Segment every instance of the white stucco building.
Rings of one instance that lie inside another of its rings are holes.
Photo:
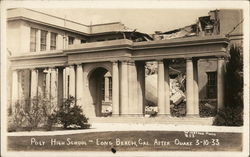
[[[169,82],[169,61],[173,59],[179,59],[184,61],[186,72],[186,94],[187,98],[186,111],[186,116],[199,116],[199,97],[204,99],[206,94],[201,95],[208,81],[207,72],[211,72],[210,79],[215,87],[212,93],[218,104],[218,108],[222,108],[224,95],[223,88],[223,76],[225,60],[228,56],[228,47],[230,40],[222,33],[205,36],[195,36],[191,37],[165,40],[154,40],[146,34],[127,30],[125,26],[119,22],[94,25],[85,25],[75,22],[32,10],[19,8],[17,9],[9,9],[7,13],[7,46],[9,54],[8,94],[9,104],[13,110],[15,102],[19,102],[26,108],[30,107],[30,99],[37,97],[48,98],[51,102],[51,108],[59,107],[63,100],[71,95],[75,97],[77,105],[81,105],[85,114],[89,117],[97,117],[102,116],[103,110],[106,110],[105,105],[112,107],[112,116],[144,116],[145,112],[145,63],[148,61],[157,61],[158,66],[157,93],[158,116],[170,115]]]

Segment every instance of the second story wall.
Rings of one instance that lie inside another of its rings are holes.
[[[87,39],[88,38],[82,35],[52,27],[35,23],[29,21],[19,20],[10,20],[12,21],[8,21],[7,32],[7,37],[8,49],[11,53],[13,55],[21,55],[27,53],[40,53],[52,51],[62,50],[68,48],[68,45],[75,44],[80,44],[82,39],[82,41],[86,41]]]

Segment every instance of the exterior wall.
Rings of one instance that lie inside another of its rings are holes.
[[[242,21],[243,17],[243,11],[241,10],[223,9],[219,11],[220,27],[220,34],[226,34],[233,30],[234,27]],[[232,33],[233,34],[242,34],[243,32],[243,28],[241,23]]]
[[[8,22],[7,31],[7,48],[13,56],[14,54],[16,55],[20,54],[20,50],[21,46],[22,43],[20,42],[24,40],[21,40],[21,21],[19,20],[15,21],[10,21]]]
[[[86,25],[75,22],[62,18],[61,18],[51,15],[33,10],[29,9],[21,8],[17,8],[13,9],[9,9],[7,15],[9,19],[14,19],[18,17],[24,17],[30,20],[38,21],[42,23],[47,23],[48,25],[52,25],[58,27],[65,27],[65,28],[76,32],[76,31],[84,33],[89,33],[90,29],[90,27]]]
[[[77,34],[70,32],[69,32],[54,28],[43,25],[38,24],[26,21],[17,20],[15,21],[10,21],[9,20],[7,29],[8,39],[7,37],[8,48],[12,55],[19,55],[23,54],[30,53],[30,30],[31,28],[35,28],[39,30],[44,30],[50,32],[57,33],[57,40],[56,42],[57,46],[56,50],[61,50],[67,48],[68,42],[68,36],[74,37],[75,39],[73,44],[80,44],[80,40],[82,39],[86,39],[87,38],[82,35]],[[49,40],[49,41],[46,42],[50,42],[50,39],[50,38],[46,40]]]
[[[111,73],[112,76],[112,63],[110,62],[101,62],[99,63],[87,63],[83,64],[83,91],[84,95],[82,96],[84,105],[82,106],[83,110],[87,117],[95,117],[96,115],[95,110],[94,99],[93,97],[97,95],[100,95],[100,93],[95,93],[95,91],[94,89],[96,88],[95,83],[97,80],[90,80],[90,78],[94,71],[100,67],[105,69]],[[91,87],[90,88],[90,83],[93,86]]]
[[[199,85],[199,98],[202,99],[207,99],[207,87],[206,89],[207,83],[207,72],[216,72],[217,70],[217,60],[215,59],[201,59],[200,61],[199,59],[198,66],[198,74],[199,78],[198,76],[199,81],[198,79]]]

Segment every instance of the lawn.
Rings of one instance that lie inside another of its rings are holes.
[[[183,131],[113,131],[115,132],[109,131],[111,132],[101,132],[81,133],[68,135],[44,136],[8,136],[8,151],[39,151],[43,150],[50,151],[109,151],[113,148],[117,151],[181,151],[230,151],[242,151],[242,133],[220,133],[222,132],[212,133],[200,132],[192,136],[192,134],[188,134],[189,138]]]

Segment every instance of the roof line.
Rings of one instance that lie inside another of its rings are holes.
[[[118,23],[122,24],[122,23],[117,21],[117,22],[102,23],[98,24],[93,24],[89,25],[81,23],[75,21],[69,20],[65,18],[60,17],[53,15],[42,12],[28,8],[21,8],[22,9],[30,10],[31,11],[46,15],[52,17],[56,18],[70,22],[81,25],[88,27],[94,26],[105,25],[114,24]],[[7,10],[20,9],[20,8],[9,8],[11,9],[7,9]]]

